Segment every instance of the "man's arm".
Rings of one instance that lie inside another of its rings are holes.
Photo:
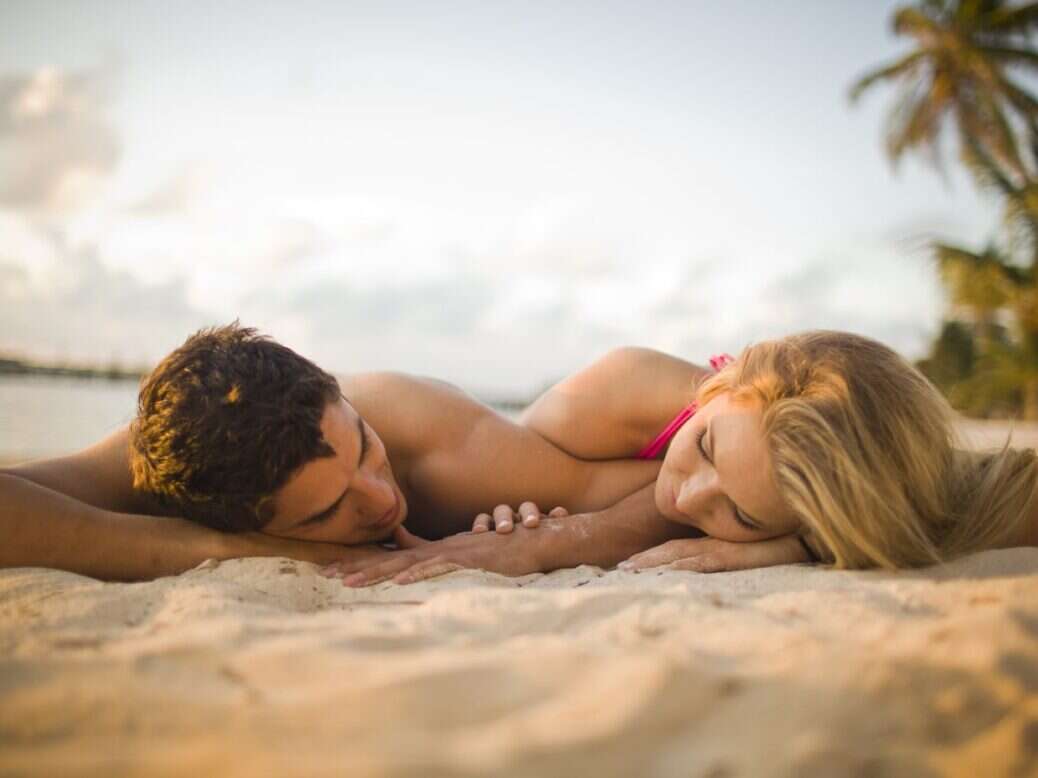
[[[124,427],[94,445],[73,454],[44,460],[39,460],[0,469],[0,473],[15,476],[97,508],[124,513],[155,513],[154,508],[134,489],[129,459],[129,427]]]
[[[128,453],[128,431],[123,429],[84,451],[68,456],[0,469],[0,567],[29,566],[53,567],[103,579],[141,580],[182,572],[209,558],[223,559],[248,556],[284,556],[323,564],[347,556],[357,559],[375,552],[372,548],[350,549],[339,545],[287,540],[255,533],[225,534],[179,518],[156,516],[153,506],[133,490]]]
[[[351,547],[278,538],[257,533],[228,534],[215,531],[183,519],[114,512],[95,507],[14,475],[0,472],[0,567],[51,567],[107,580],[142,580],[180,573],[210,558],[223,559],[252,556],[281,556],[322,564],[344,558],[359,560],[386,553],[378,547]]]
[[[458,568],[477,568],[514,576],[586,564],[611,567],[635,554],[673,539],[700,536],[694,528],[668,521],[656,509],[653,495],[654,487],[651,483],[604,511],[558,518],[544,517],[538,529],[518,528],[510,534],[486,533],[457,535],[409,550],[390,552],[384,560],[341,561],[333,567],[349,586],[364,586],[391,578],[400,583],[410,583]]]

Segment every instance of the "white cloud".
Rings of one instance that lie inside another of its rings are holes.
[[[193,163],[182,167],[151,192],[132,203],[126,209],[127,213],[137,216],[150,217],[165,217],[184,213],[194,206],[207,187],[210,175],[203,164]]]
[[[0,306],[3,334],[2,346],[28,352],[45,359],[92,360],[105,363],[115,358],[128,363],[153,362],[180,343],[193,330],[212,322],[211,315],[193,308],[188,302],[184,282],[177,281],[156,285],[144,285],[127,272],[111,270],[104,265],[93,247],[70,249],[62,247],[60,236],[56,236],[55,245],[61,283],[38,284],[24,265],[0,259]]]
[[[0,169],[5,170],[0,182],[0,206],[37,214],[65,214],[88,200],[115,168],[121,155],[120,139],[106,117],[111,75],[105,72],[66,72],[53,68],[41,68],[37,72],[0,76]]]

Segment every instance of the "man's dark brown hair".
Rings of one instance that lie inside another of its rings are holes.
[[[143,380],[139,395],[137,417],[131,427],[131,465],[135,488],[145,492],[172,513],[222,531],[259,530],[271,520],[273,511],[271,496],[303,465],[316,458],[336,454],[321,433],[320,424],[325,408],[342,396],[335,378],[289,348],[236,323],[199,331],[169,355]]]

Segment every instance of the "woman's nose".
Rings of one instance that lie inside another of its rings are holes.
[[[682,482],[675,501],[679,511],[691,518],[698,518],[706,515],[719,494],[719,490],[715,482],[694,478],[688,478]]]

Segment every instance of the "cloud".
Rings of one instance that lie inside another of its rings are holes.
[[[0,330],[4,331],[4,344],[45,359],[94,360],[104,364],[114,358],[127,362],[153,362],[180,343],[190,332],[211,322],[211,315],[193,308],[187,301],[186,285],[182,278],[155,285],[143,285],[126,272],[105,268],[94,247],[63,249],[55,248],[59,258],[53,272],[60,274],[61,283],[33,284],[29,269],[12,261],[0,261]]]
[[[94,193],[98,185],[113,172],[121,156],[121,141],[106,116],[112,77],[105,71],[64,72],[54,68],[44,68],[31,73],[0,76],[0,169],[5,170],[0,182],[0,206],[33,213],[69,213]]]
[[[130,215],[146,217],[162,217],[181,214],[189,210],[205,190],[209,177],[203,166],[197,162],[185,166],[170,177],[151,193],[131,204],[126,210]]]
[[[878,339],[910,357],[921,356],[928,347],[940,315],[942,295],[930,264],[902,246],[881,243],[844,250],[842,258],[830,258],[812,263],[769,284],[761,293],[759,306],[745,322],[740,332],[742,344],[763,338],[775,337],[802,330],[824,328],[852,331]]]

